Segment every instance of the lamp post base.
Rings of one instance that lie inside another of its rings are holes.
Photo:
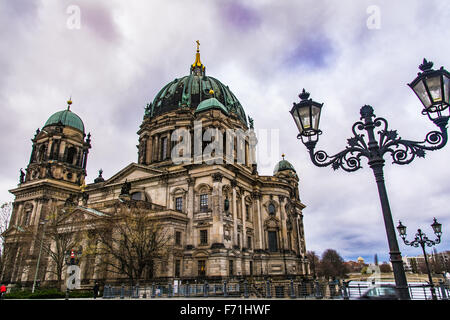
[[[408,287],[406,275],[404,270],[403,261],[400,252],[390,252],[390,260],[392,264],[395,281],[397,290],[401,300],[410,300],[409,290]]]
[[[397,240],[387,193],[384,181],[384,174],[383,172],[384,160],[380,159],[375,159],[377,160],[370,161],[369,164],[374,173],[378,189],[386,231],[390,252],[390,260],[392,264],[396,287],[401,300],[410,300],[410,298],[407,281],[402,259]]]

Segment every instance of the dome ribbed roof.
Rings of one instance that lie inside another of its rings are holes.
[[[244,111],[239,101],[228,87],[218,80],[205,74],[205,67],[200,60],[199,43],[197,39],[197,49],[195,61],[190,67],[190,74],[179,79],[174,79],[162,88],[155,97],[152,103],[147,105],[144,117],[153,117],[181,108],[189,108],[194,111],[198,112],[214,108],[219,108],[227,114],[234,114],[247,126],[247,119]]]
[[[212,98],[220,103],[220,105],[216,103],[215,106],[224,107],[228,114],[233,113],[242,121],[247,125],[247,121],[245,113],[239,101],[227,86],[218,80],[210,76],[190,74],[179,79],[176,79],[164,86],[156,96],[153,101],[148,115],[152,117],[166,113],[179,108],[186,107],[196,110],[203,102]]]
[[[69,126],[77,129],[84,133],[84,126],[83,122],[80,117],[71,111],[69,110],[65,110],[54,113],[53,115],[49,117],[44,126],[55,125],[60,125]]]

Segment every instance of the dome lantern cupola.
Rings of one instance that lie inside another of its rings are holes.
[[[191,66],[190,73],[199,76],[204,76],[205,74],[205,65],[203,65],[200,59],[200,53],[199,48],[200,44],[199,40],[196,41],[197,45],[197,50],[195,60],[193,64]]]

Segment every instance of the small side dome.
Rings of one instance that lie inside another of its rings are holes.
[[[282,171],[291,170],[296,173],[296,171],[292,165],[291,163],[284,159],[284,154],[282,155],[283,159],[282,160],[278,162],[274,169],[273,175],[274,173],[274,175]]]
[[[84,126],[83,122],[80,117],[71,111],[70,110],[70,106],[72,103],[71,99],[67,101],[68,105],[67,109],[55,113],[51,116],[49,117],[44,126],[44,127],[52,125],[60,125],[69,126],[73,128],[77,129],[84,133]]]
[[[227,115],[229,114],[228,111],[224,105],[219,101],[215,98],[210,98],[206,100],[205,100],[200,103],[196,109],[195,113],[211,109],[218,109],[222,111]]]

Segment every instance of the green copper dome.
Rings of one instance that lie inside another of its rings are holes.
[[[292,165],[292,164],[288,162],[289,161],[282,159],[284,160],[279,161],[275,167],[274,170],[274,175],[279,172],[282,171],[287,170],[291,170],[295,172],[297,172],[296,171]]]
[[[71,111],[67,109],[67,110],[60,111],[55,113],[51,116],[49,117],[44,126],[45,127],[51,125],[60,125],[69,126],[77,129],[84,133],[84,125],[80,117]]]
[[[152,117],[172,111],[179,108],[186,107],[199,111],[198,107],[204,108],[205,104],[201,104],[207,100],[210,104],[214,98],[219,104],[215,103],[216,108],[218,106],[229,114],[234,114],[243,122],[247,125],[247,121],[245,113],[240,103],[230,89],[218,80],[210,76],[190,74],[191,75],[176,79],[164,86],[155,97],[146,114],[147,116]]]

